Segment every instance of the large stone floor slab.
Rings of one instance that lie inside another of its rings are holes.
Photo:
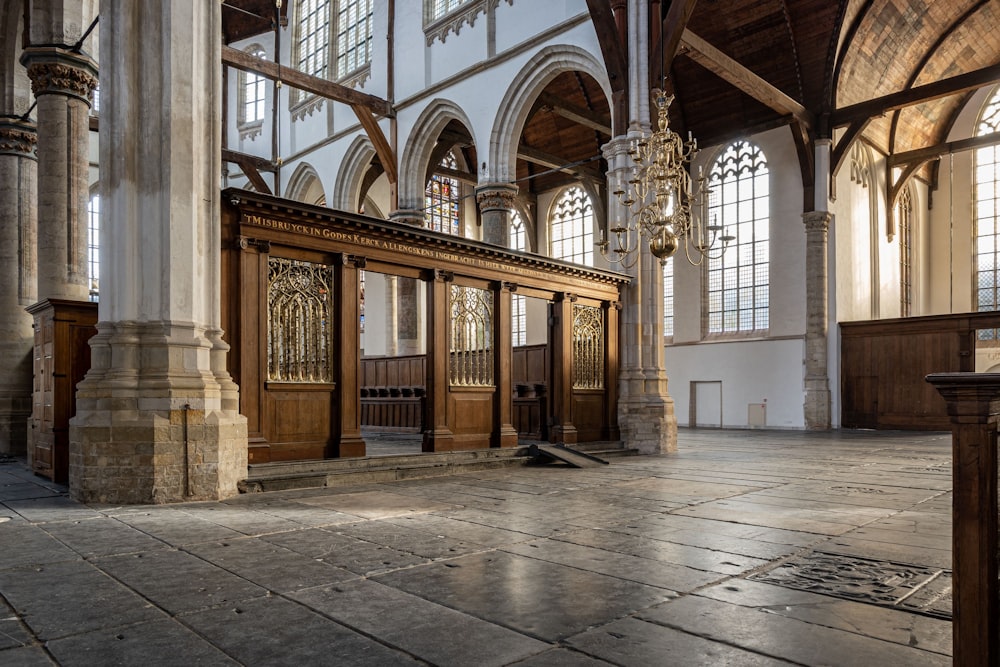
[[[877,589],[880,569],[851,564],[879,560],[942,574],[933,581],[946,585],[951,565],[950,437],[908,433],[681,430],[677,454],[622,458],[599,468],[520,467],[388,483],[246,495],[223,501],[128,507],[84,506],[69,499],[65,488],[34,476],[23,462],[0,459],[0,665],[376,665],[518,665],[522,667],[595,667],[601,665],[949,665],[952,635],[946,591],[927,584],[917,589],[946,618],[860,598],[788,577],[791,568],[832,558],[844,580]],[[824,578],[822,566],[806,572]]]

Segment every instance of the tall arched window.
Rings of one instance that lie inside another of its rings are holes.
[[[566,189],[559,197],[553,206],[550,224],[550,255],[554,258],[591,266],[593,265],[593,206],[588,194],[580,186],[573,186]]]
[[[426,11],[429,20],[432,21],[442,17],[462,5],[471,1],[469,0],[425,0],[428,4]]]
[[[512,345],[517,346],[525,346],[527,341],[526,320],[526,303],[524,295],[514,293],[512,297],[512,310],[511,314],[512,326]],[[514,250],[523,251],[527,250],[527,238],[524,221],[518,211],[511,212],[509,227],[509,247]]]
[[[240,72],[240,89],[239,120],[240,124],[261,123],[265,116],[265,110],[266,80],[263,76],[250,72]],[[262,47],[256,46],[247,50],[250,55],[260,58],[266,58],[266,54]]]
[[[1000,146],[993,145],[977,149],[975,153],[975,192],[976,278],[976,311],[998,310],[998,293],[1000,289],[1000,225]],[[1000,131],[1000,88],[998,88],[984,108],[976,129],[977,136]],[[993,340],[997,338],[997,330],[979,330],[979,338]]]
[[[900,316],[909,317],[912,313],[912,244],[913,210],[912,196],[910,187],[904,187],[900,193],[897,202],[897,214],[899,245],[900,279]]]
[[[428,228],[440,232],[456,235],[460,234],[461,224],[460,212],[461,194],[461,185],[457,179],[443,174],[436,173],[428,180],[425,191],[425,214]],[[449,152],[438,165],[453,172],[457,170],[457,161],[453,153]]]
[[[93,194],[88,203],[88,244],[87,249],[89,300],[95,302],[99,300],[99,241],[100,219],[100,194]]]
[[[672,338],[674,334],[674,287],[673,283],[674,273],[674,258],[670,257],[663,264],[664,336],[667,338]]]
[[[330,15],[331,11],[330,0],[298,0],[296,7],[294,47],[295,51],[294,60],[297,70],[321,78],[328,78],[330,57]],[[292,99],[294,103],[308,96],[292,87]]]
[[[735,141],[724,149],[709,171],[710,196],[707,216],[711,223],[723,226],[728,234],[734,237],[720,257],[707,261],[707,329],[709,333],[728,333],[767,330],[769,323],[769,173],[765,156],[759,147],[748,141]]]
[[[342,78],[362,68],[370,62],[372,45],[372,0],[340,0],[337,9],[337,78]]]

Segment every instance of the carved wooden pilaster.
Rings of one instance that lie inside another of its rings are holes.
[[[618,384],[619,362],[619,315],[622,305],[620,301],[606,301],[601,305],[604,312],[605,354],[604,364],[605,372],[604,384],[606,395],[606,413],[604,421],[605,425],[602,439],[614,441],[619,440],[621,436],[618,424]]]
[[[334,448],[333,455],[340,458],[365,456],[366,444],[361,434],[360,377],[360,283],[359,270],[365,266],[365,258],[341,253],[334,265],[336,295],[334,318],[337,345],[334,370],[335,374],[337,410],[335,411],[333,428]]]
[[[512,292],[516,291],[518,285],[505,281],[494,283],[493,292],[494,306],[493,329],[492,335],[494,342],[493,346],[496,392],[494,407],[493,432],[491,438],[491,447],[512,447],[517,445],[518,436],[513,424],[513,389],[511,377],[512,359],[512,330],[511,326],[512,308]]]
[[[428,350],[425,373],[427,392],[425,423],[422,448],[423,452],[446,451],[452,449],[454,435],[448,425],[449,357],[448,335],[450,319],[450,285],[454,276],[450,271],[434,270],[429,277],[427,300],[428,322]]]
[[[572,421],[573,385],[573,304],[578,298],[572,293],[559,293],[551,306],[551,322],[550,326],[552,353],[552,389],[551,398],[553,425],[551,436],[553,441],[574,445],[577,441],[577,430]]]

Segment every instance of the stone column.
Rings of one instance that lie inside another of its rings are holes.
[[[642,242],[633,265],[620,268],[632,277],[632,284],[623,289],[620,318],[621,352],[619,381],[618,420],[621,435],[628,445],[648,454],[677,451],[677,421],[674,412],[674,403],[668,392],[668,379],[664,363],[662,268],[658,260],[652,255],[643,239],[638,240]],[[613,192],[627,178],[631,161],[627,154],[629,137],[617,137],[604,146],[604,153],[609,165],[609,191]],[[625,221],[628,214],[615,199],[610,198],[608,216],[610,221]]]
[[[70,493],[84,502],[143,503],[222,498],[237,494],[237,483],[247,475],[247,426],[239,411],[239,391],[227,370],[228,345],[222,340],[220,295],[221,51],[221,8],[219,2],[146,3],[129,0],[104,0],[101,4],[102,101],[101,176],[103,215],[101,234],[102,288],[97,335],[91,340],[92,366],[77,392],[77,413],[70,426]]]
[[[89,113],[93,92],[97,85],[97,66],[91,58],[59,46],[33,46],[24,50],[21,59],[26,68],[37,103],[38,145],[38,297],[88,300],[87,225],[89,151]]]
[[[807,429],[829,429],[831,425],[831,396],[828,373],[828,231],[833,218],[831,212],[813,211],[802,214],[806,229],[806,299],[807,317],[806,326],[805,393],[804,416]]]
[[[32,318],[24,309],[37,300],[37,283],[36,238],[37,228],[36,207],[37,163],[35,157],[36,133],[33,123],[15,118],[2,118],[0,122],[0,359],[4,360],[0,368],[0,453],[24,457],[27,447],[27,421],[31,413],[33,329]]]
[[[475,192],[481,215],[484,242],[507,248],[509,247],[509,235],[510,215],[518,190],[517,185],[502,183],[492,183],[482,185],[476,188]]]

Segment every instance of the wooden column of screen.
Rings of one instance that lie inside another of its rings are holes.
[[[341,253],[334,262],[336,293],[334,321],[338,350],[335,371],[336,390],[333,422],[333,455],[340,458],[364,456],[366,447],[360,428],[360,323],[359,270],[365,266],[364,258]]]
[[[453,448],[454,436],[448,425],[448,416],[449,366],[450,354],[448,336],[450,317],[450,288],[453,278],[451,271],[434,270],[428,283],[427,304],[428,321],[427,340],[426,385],[427,390],[425,424],[422,452],[449,451]]]
[[[618,393],[619,312],[622,304],[618,301],[605,301],[602,305],[604,316],[605,355],[604,364],[605,373],[604,380],[606,415],[602,438],[611,441],[620,440],[620,432],[617,419]]]
[[[575,444],[577,440],[577,430],[572,421],[573,389],[572,369],[573,353],[573,303],[578,299],[575,295],[568,293],[557,293],[551,306],[552,324],[550,331],[551,341],[552,385],[551,400],[553,425],[551,436],[554,442],[561,442],[565,444]]]
[[[494,352],[494,374],[497,394],[494,403],[493,433],[491,439],[491,447],[513,447],[518,445],[518,434],[513,425],[513,390],[511,373],[512,365],[512,332],[511,328],[512,308],[512,292],[517,288],[513,283],[500,281],[494,284],[493,292],[494,306],[493,328]]]

